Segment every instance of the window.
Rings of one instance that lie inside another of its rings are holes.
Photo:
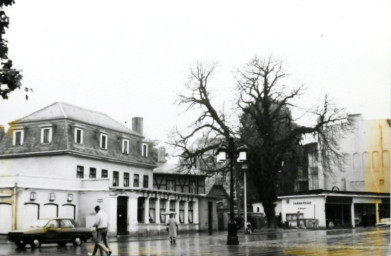
[[[174,191],[175,191],[175,180],[167,180],[167,190]]]
[[[148,157],[148,144],[144,143],[142,145],[142,156],[144,157]]]
[[[201,194],[205,194],[205,183],[203,182],[199,182],[198,185],[198,193]]]
[[[95,179],[96,177],[96,168],[90,168],[89,177],[90,178],[91,178]]]
[[[165,199],[161,199],[160,204],[160,221],[161,223],[165,223],[166,221],[166,215],[164,214],[162,214],[166,212],[166,208],[167,200]]]
[[[79,128],[75,128],[75,135],[74,133],[75,139],[75,143],[82,144],[83,144],[83,130]]]
[[[49,201],[54,201],[55,199],[55,193],[50,193],[49,196]]]
[[[179,208],[179,221],[180,223],[184,223],[184,217],[185,205],[183,201],[180,201]]]
[[[175,209],[176,208],[175,205],[176,202],[172,200],[170,200],[170,211],[175,212],[176,212]]]
[[[143,178],[143,188],[148,188],[149,182],[149,176],[148,175],[144,175]]]
[[[145,198],[141,197],[138,198],[137,207],[138,205],[137,213],[137,217],[138,223],[144,223],[144,208]]]
[[[149,221],[150,223],[154,223],[156,222],[155,218],[156,214],[156,200],[154,199],[150,199],[149,204]]]
[[[139,187],[139,174],[134,174],[134,180],[133,187]]]
[[[193,202],[189,202],[188,207],[188,221],[189,223],[193,223]]]
[[[374,151],[372,154],[372,165],[373,169],[377,169],[379,168],[381,164],[380,159],[380,155],[378,151]]]
[[[59,227],[58,220],[50,220],[46,226],[49,227],[58,228]]]
[[[84,177],[84,167],[82,166],[77,166],[77,170],[76,177],[77,178],[83,179]]]
[[[118,186],[119,182],[119,172],[115,171],[113,171],[113,186]]]
[[[47,144],[51,142],[52,140],[52,128],[50,127],[48,128],[42,128],[41,131],[41,143],[43,144]]]
[[[190,181],[190,191],[188,192],[193,193],[197,193],[197,185],[196,181],[192,180],[194,181]]]
[[[19,145],[23,145],[24,139],[24,131],[22,130],[14,130],[13,133],[13,145],[15,146]]]
[[[108,136],[105,134],[101,133],[100,136],[100,148],[105,149],[107,149],[107,140]]]
[[[30,200],[32,201],[36,200],[37,196],[36,192],[31,192],[30,195]]]
[[[60,219],[60,224],[62,228],[75,228],[75,226],[72,222],[71,220],[67,219],[62,219],[61,221]]]
[[[379,181],[379,185],[384,185],[384,179],[380,179]]]
[[[124,177],[123,186],[125,187],[129,187],[129,173],[124,172],[126,173],[124,173]]]
[[[104,169],[102,169],[101,176],[101,178],[108,178],[108,170]]]
[[[129,154],[129,140],[125,139],[123,139],[122,142],[122,153],[127,154]]]

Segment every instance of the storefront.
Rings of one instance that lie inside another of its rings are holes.
[[[287,226],[291,227],[312,228],[322,228],[368,226],[373,226],[380,221],[381,218],[389,218],[390,214],[390,193],[384,193],[362,192],[342,191],[314,190],[301,193],[297,193],[280,196],[278,198],[281,203],[282,222]]]

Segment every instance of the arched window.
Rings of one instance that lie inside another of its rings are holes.
[[[389,168],[390,164],[390,159],[389,152],[386,150],[384,150],[382,154],[383,154],[383,165],[382,163],[383,168]]]
[[[365,170],[371,169],[370,168],[370,163],[369,154],[366,152],[365,151],[362,155],[362,165],[364,169]]]
[[[353,168],[356,172],[357,171],[361,169],[360,161],[360,157],[358,153],[354,153],[353,156]]]
[[[380,155],[378,151],[374,151],[372,154],[372,168],[374,169],[378,169],[380,166]]]

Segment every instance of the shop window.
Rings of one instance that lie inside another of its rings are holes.
[[[96,177],[96,168],[90,168],[89,178],[95,179]]]
[[[193,202],[189,202],[188,205],[188,221],[189,223],[193,223],[193,204],[194,204]]]
[[[179,221],[180,223],[184,223],[184,217],[185,207],[185,203],[182,201],[180,201],[179,206]]]
[[[139,187],[139,174],[134,174],[134,176],[133,187]]]
[[[154,199],[150,199],[149,202],[149,221],[150,223],[154,223],[157,221],[155,220],[156,214],[156,200]]]
[[[137,213],[137,217],[138,223],[144,223],[144,212],[145,198],[141,197],[139,197],[138,200],[137,204],[138,206]]]
[[[126,173],[124,173],[124,177],[123,186],[125,187],[129,187],[129,173],[124,172]]]
[[[170,211],[172,212],[176,212],[175,209],[175,204],[176,202],[172,200],[170,200]]]
[[[160,221],[161,223],[165,223],[166,221],[166,216],[168,215],[162,214],[166,212],[166,207],[167,201],[166,199],[162,199],[160,202]]]
[[[82,166],[77,166],[77,170],[76,177],[77,178],[83,179],[84,177],[84,167]]]
[[[113,171],[113,185],[114,187],[119,185],[119,172],[117,171]]]

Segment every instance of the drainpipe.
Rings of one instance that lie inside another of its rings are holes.
[[[17,183],[15,183],[13,190],[13,212],[12,217],[13,215],[12,224],[12,230],[16,230],[17,224]]]

